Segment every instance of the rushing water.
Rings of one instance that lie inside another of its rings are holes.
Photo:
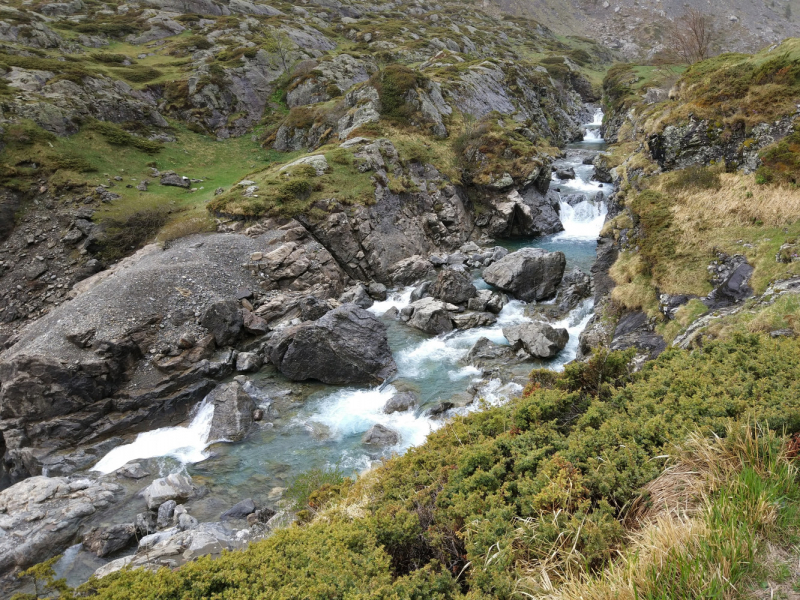
[[[203,499],[193,502],[192,514],[205,521],[218,518],[220,506],[229,505],[246,497],[271,501],[279,497],[281,488],[298,473],[314,467],[336,464],[347,470],[361,471],[378,459],[423,443],[427,435],[444,423],[429,416],[427,410],[436,403],[461,397],[462,403],[473,396],[497,404],[520,392],[524,375],[532,368],[542,366],[559,370],[576,356],[579,335],[592,315],[592,300],[585,301],[556,326],[569,329],[569,345],[553,360],[526,363],[504,380],[480,380],[480,370],[460,362],[481,336],[505,345],[502,327],[526,321],[524,302],[510,301],[491,326],[431,337],[383,314],[392,307],[400,309],[409,304],[412,287],[394,291],[386,301],[375,303],[370,310],[386,321],[390,345],[398,366],[398,377],[389,384],[378,388],[324,386],[320,384],[291,384],[269,366],[251,378],[269,393],[288,388],[293,393],[277,393],[271,426],[259,427],[242,442],[234,444],[208,444],[213,407],[207,401],[198,406],[191,422],[186,427],[171,427],[140,434],[133,442],[110,451],[92,470],[110,473],[132,460],[162,457],[159,462],[162,473],[184,468],[211,492]],[[576,179],[560,181],[554,175],[553,186],[563,194],[584,193],[590,200],[571,206],[563,201],[559,209],[564,231],[544,238],[507,240],[502,244],[511,251],[524,247],[538,247],[565,252],[568,270],[577,267],[588,272],[595,258],[596,240],[607,212],[604,201],[592,202],[597,192],[611,192],[611,188],[591,181],[593,166],[581,164],[588,150],[595,151],[603,148],[598,128],[603,114],[598,110],[582,142],[570,145],[567,158],[559,161],[559,166],[575,168]],[[385,450],[367,450],[361,443],[361,436],[377,422],[399,432],[400,443]],[[420,397],[420,407],[415,411],[387,415],[381,410],[388,399],[399,390],[414,390]],[[457,413],[477,409],[478,401],[452,410]],[[475,270],[476,287],[489,287]]]

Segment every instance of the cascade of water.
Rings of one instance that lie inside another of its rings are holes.
[[[560,217],[564,230],[553,238],[561,241],[570,240],[591,241],[596,240],[603,226],[607,212],[607,207],[604,201],[597,203],[590,201],[585,201],[572,206],[564,202],[560,202]]]
[[[602,109],[598,108],[595,112],[593,116],[593,120],[591,125],[597,126],[601,126],[604,118],[604,113]]]
[[[188,426],[168,427],[139,434],[133,442],[113,449],[91,469],[105,474],[113,472],[132,460],[157,457],[172,456],[184,464],[198,462],[207,458],[206,448],[215,406],[206,399],[201,402],[193,419]]]

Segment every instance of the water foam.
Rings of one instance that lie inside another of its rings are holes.
[[[604,113],[602,109],[598,108],[595,112],[593,116],[593,121],[589,125],[601,126],[604,118]]]
[[[415,287],[407,287],[391,293],[387,295],[387,300],[376,302],[367,310],[374,314],[380,316],[393,307],[400,311],[411,303],[411,295]]]
[[[390,385],[383,388],[359,389],[347,388],[339,390],[323,398],[314,408],[314,413],[305,418],[327,427],[332,437],[340,439],[363,434],[376,423],[398,432],[400,439],[398,444],[393,447],[393,451],[404,451],[410,447],[422,444],[429,433],[442,424],[424,416],[417,416],[413,411],[397,412],[385,415],[383,408],[386,403],[398,390]]]
[[[132,460],[159,457],[171,456],[184,464],[199,462],[209,457],[205,450],[208,445],[214,410],[214,405],[205,398],[199,406],[195,415],[190,424],[184,427],[167,427],[139,434],[133,442],[113,449],[91,469],[106,474],[117,470]]]
[[[564,202],[560,202],[560,217],[564,230],[554,236],[554,240],[564,241],[568,240],[583,241],[592,241],[597,239],[605,221],[608,206],[603,202],[582,201],[573,207]]]

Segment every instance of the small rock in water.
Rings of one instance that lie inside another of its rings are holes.
[[[362,443],[367,445],[384,446],[388,446],[397,444],[400,438],[398,433],[380,424],[375,424],[366,432],[362,438]]]
[[[172,521],[173,516],[177,503],[173,500],[169,500],[158,506],[157,519],[156,524],[159,529],[167,527]]]
[[[403,412],[414,408],[418,403],[417,396],[412,392],[405,391],[407,392],[399,392],[391,397],[384,406],[383,411],[386,414],[391,414],[397,412]]]

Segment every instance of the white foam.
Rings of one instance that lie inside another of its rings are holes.
[[[397,412],[385,415],[383,408],[386,402],[398,391],[391,385],[384,388],[358,389],[347,388],[336,391],[319,402],[311,419],[327,427],[333,437],[340,438],[363,434],[376,423],[396,431],[400,437],[400,441],[392,450],[403,451],[410,447],[422,444],[429,433],[442,424],[423,416],[418,416],[412,411]]]
[[[215,406],[205,399],[199,406],[195,415],[190,424],[184,427],[167,427],[139,434],[134,442],[113,449],[91,469],[105,474],[113,472],[132,460],[149,458],[170,456],[185,464],[200,462],[208,457],[206,450]]]
[[[410,286],[389,294],[386,301],[375,302],[368,310],[374,314],[380,316],[393,307],[397,308],[398,311],[409,305],[411,301],[410,298],[415,287]]]
[[[565,231],[555,235],[553,239],[561,241],[569,240],[582,241],[591,241],[597,239],[605,221],[607,210],[606,202],[598,202],[585,201],[572,206],[564,202],[560,202],[560,218]]]
[[[599,129],[587,129],[583,138],[583,142],[590,143],[602,143],[606,140],[601,136]]]
[[[593,116],[593,120],[591,124],[589,125],[601,126],[603,121],[604,115],[604,113],[602,109],[598,108],[595,112]]]

